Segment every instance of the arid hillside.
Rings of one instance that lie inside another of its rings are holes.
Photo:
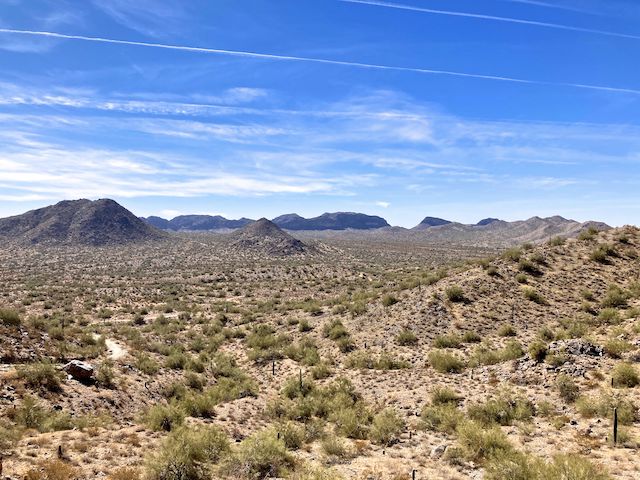
[[[11,247],[0,251],[0,275],[4,286],[0,300],[0,447],[4,477],[12,479],[128,479],[171,480],[287,478],[296,479],[523,479],[635,479],[640,471],[640,386],[640,229],[629,227],[605,232],[586,231],[577,239],[557,238],[538,246],[527,245],[498,252],[480,248],[332,240],[316,255],[272,255],[252,245],[232,244],[233,235],[185,234],[171,236],[169,241],[112,247]],[[256,226],[249,236],[261,245],[265,239]],[[265,226],[267,230],[291,247],[298,244]],[[614,407],[618,422],[614,442]]]

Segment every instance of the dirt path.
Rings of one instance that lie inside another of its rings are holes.
[[[128,355],[128,349],[121,344],[111,339],[105,338],[105,343],[107,350],[107,354],[110,359],[116,361]],[[101,336],[98,334],[94,334],[94,338],[98,338]]]

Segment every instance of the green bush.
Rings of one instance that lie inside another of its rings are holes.
[[[399,302],[399,301],[395,296],[391,295],[386,295],[382,298],[382,302],[383,306],[388,307],[393,305]]]
[[[457,405],[460,400],[462,400],[462,397],[458,395],[455,391],[450,388],[446,387],[436,387],[431,393],[431,401],[433,405],[443,405],[450,404]]]
[[[462,341],[465,343],[478,343],[482,340],[481,336],[477,333],[473,331],[467,331],[463,333],[462,337]]]
[[[229,454],[230,450],[229,442],[223,431],[215,426],[193,426],[189,427],[182,427],[172,432],[165,440],[157,453],[149,457],[146,464],[147,476],[150,480],[206,480],[212,477],[212,464],[217,463]]]
[[[619,308],[626,307],[630,296],[628,292],[625,291],[616,285],[611,285],[608,289],[607,294],[602,301],[602,306],[605,308]]]
[[[261,431],[242,441],[237,450],[230,458],[225,469],[232,475],[242,478],[259,479],[284,476],[286,471],[294,466],[294,459],[288,451],[283,440],[277,440],[277,432],[270,428]]]
[[[15,310],[6,308],[0,308],[0,324],[7,326],[19,326],[21,323],[21,318],[19,312]]]
[[[428,358],[429,364],[437,371],[441,373],[458,373],[465,369],[465,362],[458,357],[448,352],[444,351],[434,350],[429,353]]]
[[[610,480],[610,476],[599,466],[595,466],[586,458],[572,454],[563,454],[557,455],[548,463],[539,458],[517,452],[510,455],[496,456],[487,464],[485,472],[485,480],[502,480],[506,479],[521,480],[545,480],[549,479],[584,480]]]
[[[486,425],[498,424],[499,425],[510,425],[515,421],[527,421],[531,419],[534,411],[533,404],[528,400],[520,398],[516,398],[498,397],[500,398],[491,399],[482,404],[478,403],[469,406],[467,410],[467,416],[471,419]]]
[[[632,388],[640,384],[640,377],[637,370],[634,365],[626,362],[618,363],[614,368],[612,374],[613,385],[619,387],[627,387]]]
[[[634,349],[633,345],[625,340],[615,338],[607,341],[604,345],[604,349],[606,354],[613,358],[621,358],[622,354],[626,352]]]
[[[158,431],[171,431],[183,424],[185,416],[185,412],[180,408],[175,405],[154,405],[148,409],[144,417],[144,422],[151,430]]]
[[[434,338],[431,345],[435,348],[460,348],[462,345],[462,339],[459,335],[453,334],[447,334],[443,335],[439,335]]]
[[[511,454],[513,449],[506,436],[498,427],[488,427],[473,421],[467,421],[462,423],[457,427],[458,441],[464,455],[468,460],[476,462],[482,462],[489,459],[501,458]]]
[[[389,445],[405,427],[405,423],[394,409],[387,408],[374,416],[369,434],[369,439],[374,443],[380,445]]]
[[[347,368],[360,369],[391,370],[396,370],[409,368],[410,364],[406,361],[398,358],[396,358],[385,352],[383,352],[377,357],[368,351],[359,351],[351,354],[346,358],[345,365]]]
[[[576,409],[583,417],[588,418],[596,417],[601,418],[611,418],[613,409],[617,407],[618,415],[619,424],[628,425],[637,420],[637,410],[635,404],[631,401],[624,397],[605,392],[597,396],[580,396],[576,402]]]
[[[547,355],[548,351],[548,347],[544,342],[540,341],[534,341],[529,347],[528,351],[531,358],[535,360],[536,362],[540,363],[544,361]]]
[[[525,298],[537,304],[542,305],[548,305],[548,303],[546,299],[538,292],[534,289],[529,287],[523,290]]]
[[[512,337],[516,336],[517,333],[515,327],[512,326],[514,325],[507,324],[503,324],[498,330],[498,335],[502,337]]]
[[[55,365],[49,362],[45,361],[24,366],[17,369],[18,378],[22,379],[28,387],[35,389],[44,389],[53,392],[57,392],[61,391],[64,374],[56,369]]]
[[[612,308],[605,308],[598,313],[597,319],[600,324],[606,324],[611,325],[618,324],[622,321],[619,313],[616,309]]]
[[[416,345],[418,341],[417,336],[410,330],[405,328],[397,334],[396,340],[397,344],[403,346],[411,346]]]
[[[579,388],[572,378],[564,374],[562,374],[557,377],[556,384],[560,397],[566,402],[571,403],[575,402],[579,395]]]
[[[609,258],[616,255],[615,249],[612,245],[604,244],[600,244],[593,250],[590,256],[591,260],[604,264],[610,263]]]
[[[453,433],[464,417],[463,412],[458,409],[455,404],[451,403],[426,406],[421,413],[421,417],[424,427],[430,430],[446,433]]]
[[[465,297],[464,292],[462,288],[458,286],[451,286],[445,289],[445,295],[449,301],[456,303],[464,302],[466,300]]]

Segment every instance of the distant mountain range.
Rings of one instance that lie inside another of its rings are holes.
[[[243,227],[255,221],[254,220],[243,218],[236,220],[229,220],[221,216],[199,215],[182,215],[169,220],[156,216],[152,216],[142,219],[154,227],[165,230],[180,231],[201,231],[227,229],[235,229]]]
[[[317,217],[307,219],[296,214],[290,214],[282,215],[272,220],[274,224],[283,229],[292,230],[339,230],[354,229],[359,230],[389,227],[388,223],[381,217],[349,212],[338,212],[334,213],[325,213]],[[245,218],[230,220],[221,216],[199,215],[184,215],[169,220],[159,217],[153,216],[141,219],[152,225],[163,230],[182,231],[202,231],[241,228],[255,221]]]
[[[6,244],[33,245],[37,244],[58,245],[114,245],[161,239],[170,237],[162,230],[183,231],[233,230],[240,232],[235,245],[251,245],[261,234],[269,238],[262,247],[267,250],[296,252],[305,245],[282,230],[298,231],[302,238],[319,239],[334,236],[359,239],[376,238],[412,242],[488,246],[497,247],[528,242],[541,242],[555,236],[571,237],[590,227],[605,231],[611,227],[601,222],[579,222],[558,216],[545,218],[535,217],[521,221],[509,222],[493,218],[486,218],[473,225],[463,224],[435,217],[427,217],[418,225],[411,229],[390,226],[386,220],[380,217],[351,212],[326,213],[317,217],[307,219],[295,214],[282,215],[271,221],[262,218],[258,222],[245,218],[230,220],[220,216],[198,215],[187,215],[168,220],[158,217],[139,218],[112,200],[104,199],[95,201],[85,200],[64,201],[54,205],[0,220],[0,242]]]
[[[144,222],[113,200],[105,199],[95,201],[83,200],[63,201],[51,206],[27,212],[21,215],[0,219],[0,239],[9,244],[32,245],[42,244],[51,245],[86,245],[97,246],[116,245],[134,242],[157,240],[166,237],[166,234]]]

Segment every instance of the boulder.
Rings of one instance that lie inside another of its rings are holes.
[[[63,370],[72,377],[77,380],[82,380],[84,381],[93,379],[94,373],[94,367],[90,364],[77,360],[73,360],[63,366]]]

